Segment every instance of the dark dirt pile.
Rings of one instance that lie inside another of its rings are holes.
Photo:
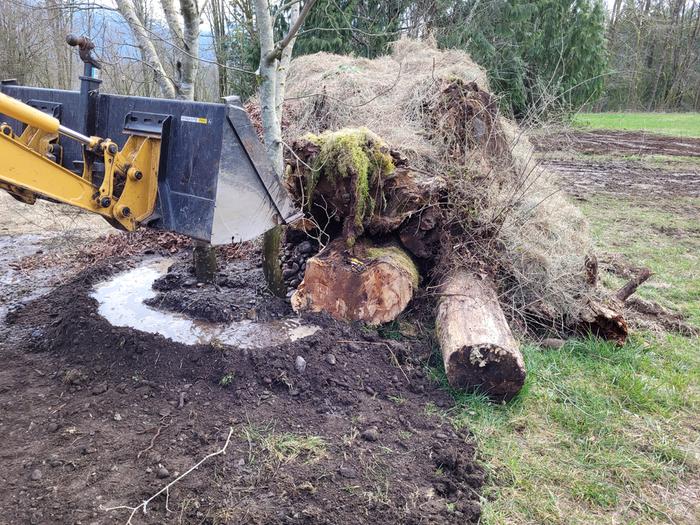
[[[153,288],[159,292],[154,298],[146,300],[146,304],[157,308],[186,314],[190,318],[213,322],[225,322],[240,321],[244,319],[257,320],[268,320],[292,314],[291,309],[286,301],[272,295],[268,292],[262,269],[257,265],[246,259],[220,262],[220,268],[213,283],[201,283],[195,278],[190,257],[188,253],[171,266],[166,274],[155,281]]]
[[[419,339],[385,340],[375,331],[314,318],[324,329],[308,339],[256,351],[217,346],[186,346],[126,328],[113,327],[96,313],[96,303],[88,294],[95,283],[135,262],[123,260],[97,264],[43,299],[28,304],[10,316],[12,338],[0,342],[4,364],[0,372],[0,426],[3,442],[0,505],[5,523],[124,523],[130,512],[103,510],[116,505],[137,505],[205,455],[221,448],[231,426],[234,435],[226,455],[211,459],[171,489],[168,501],[159,497],[135,522],[140,523],[475,523],[480,515],[478,491],[484,476],[475,460],[472,440],[438,415],[453,402],[447,393],[426,376],[424,365],[431,351],[427,342]]]

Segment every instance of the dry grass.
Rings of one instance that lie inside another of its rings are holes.
[[[482,267],[496,275],[506,310],[526,330],[537,320],[546,318],[563,327],[574,316],[588,293],[592,293],[585,281],[584,260],[591,247],[587,224],[580,212],[560,192],[555,177],[534,162],[532,148],[523,132],[498,113],[496,100],[489,94],[485,72],[464,51],[440,51],[430,43],[400,39],[390,55],[371,60],[322,53],[298,58],[292,63],[288,80],[287,123],[284,135],[287,144],[306,133],[366,126],[407,157],[415,169],[447,177],[450,191],[444,204],[448,219],[443,254],[450,264],[437,267],[441,273],[460,260],[464,264]]]

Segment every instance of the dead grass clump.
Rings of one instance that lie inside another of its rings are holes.
[[[441,273],[460,262],[492,272],[499,283],[504,309],[526,329],[543,322],[549,328],[565,327],[569,320],[577,317],[581,306],[594,289],[586,282],[584,260],[591,247],[587,224],[579,211],[561,192],[556,179],[534,161],[532,148],[523,131],[499,114],[497,101],[489,92],[485,72],[463,51],[440,51],[431,43],[403,39],[395,43],[392,54],[372,60],[323,53],[301,57],[293,61],[290,71],[286,109],[290,118],[283,134],[287,143],[309,132],[315,133],[352,127],[367,127],[408,158],[412,168],[448,178],[444,208],[446,218],[441,260],[434,271]]]

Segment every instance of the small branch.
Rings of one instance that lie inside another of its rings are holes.
[[[172,423],[172,419],[171,418],[171,422],[166,425],[160,425],[157,429],[157,431],[154,436],[152,436],[150,443],[150,445],[146,448],[140,451],[137,455],[138,460],[141,456],[143,454],[149,450],[153,448],[155,441],[161,433],[163,429],[168,427]]]
[[[615,297],[620,301],[624,303],[631,295],[635,293],[638,287],[652,276],[652,271],[648,268],[642,268],[638,275],[633,278],[616,292]]]
[[[316,0],[307,0],[302,9],[297,19],[284,38],[276,43],[272,52],[268,54],[265,60],[270,64],[281,57],[282,52],[295,37],[297,32],[299,31]]]
[[[105,508],[103,510],[108,511],[119,510],[123,509],[132,511],[125,525],[132,525],[132,520],[139,509],[142,509],[144,515],[147,514],[147,506],[157,497],[164,493],[166,494],[166,498],[169,498],[169,491],[172,486],[181,480],[209,459],[216,456],[225,454],[233,433],[233,427],[230,427],[226,441],[223,447],[219,450],[209,454],[203,458],[197,463],[185,472],[166,485],[161,489],[136,507],[127,506],[127,505]],[[167,499],[166,500],[166,508],[167,506]]]

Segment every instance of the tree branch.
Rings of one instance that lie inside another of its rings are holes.
[[[281,58],[282,51],[292,42],[305,20],[316,1],[317,0],[307,0],[298,17],[284,38],[276,43],[272,52],[267,55],[265,59],[268,63],[272,63],[275,60]]]

